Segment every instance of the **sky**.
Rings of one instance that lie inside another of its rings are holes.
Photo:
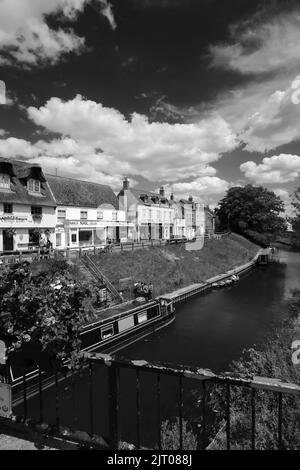
[[[249,184],[263,185],[282,197],[288,206],[289,196],[300,183],[300,1],[287,0],[134,0],[0,0],[0,79],[6,84],[6,104],[0,102],[0,156],[41,163],[46,172],[108,184],[116,191],[120,190],[124,176],[129,176],[132,185],[154,190],[162,185],[179,197],[193,195],[195,199],[210,204],[216,204],[231,186]]]

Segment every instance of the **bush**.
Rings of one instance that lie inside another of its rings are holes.
[[[176,422],[172,422],[168,420],[164,421],[161,426],[161,444],[163,450],[176,450],[180,448],[180,437],[179,418],[176,418]],[[197,437],[192,431],[187,429],[187,421],[183,419],[182,427],[183,437],[183,450],[197,450]]]

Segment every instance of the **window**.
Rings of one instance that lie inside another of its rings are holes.
[[[40,206],[31,206],[31,215],[35,217],[41,217],[42,215],[42,207]]]
[[[138,313],[138,323],[142,323],[146,321],[147,321],[147,311],[143,311],[143,312]]]
[[[112,212],[112,219],[113,221],[117,221],[117,212]]]
[[[101,211],[97,211],[97,220],[102,220],[103,218],[103,212]]]
[[[40,237],[40,236],[39,232],[33,229],[30,229],[29,232],[29,245],[35,245],[33,246],[39,245]]]
[[[77,243],[77,235],[78,234],[74,233],[72,234],[71,235],[71,242],[73,243]]]
[[[87,220],[88,216],[88,212],[86,211],[80,211],[80,219],[83,220]]]
[[[0,189],[3,188],[11,189],[10,188],[10,176],[7,174],[0,174]]]
[[[8,214],[12,214],[13,212],[13,204],[9,203],[4,203],[4,213]]]
[[[101,333],[102,339],[106,339],[114,335],[114,331],[112,323],[111,325],[101,328]]]
[[[36,179],[30,178],[27,182],[27,187],[28,191],[33,192],[39,193],[40,191],[40,181]]]
[[[60,220],[65,220],[66,218],[66,210],[62,209],[58,209],[57,215],[57,219]]]
[[[61,233],[56,233],[56,247],[60,247],[62,243],[61,240]]]

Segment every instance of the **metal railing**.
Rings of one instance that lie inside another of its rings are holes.
[[[96,265],[88,255],[87,255],[82,258],[83,265],[84,264],[85,265],[87,269],[91,272],[93,276],[99,279],[101,283],[105,284],[108,289],[112,294],[115,297],[120,301],[122,302],[123,300],[122,296],[120,294],[117,290],[112,284],[109,280],[100,269],[98,265]]]
[[[155,377],[155,393],[150,396],[155,410],[157,424],[153,424],[156,437],[154,448],[163,449],[163,438],[161,430],[162,420],[162,380],[166,376],[171,376],[177,380],[177,409],[176,416],[178,420],[178,449],[183,450],[185,446],[184,415],[184,386],[186,381],[192,380],[201,384],[201,405],[198,410],[200,414],[201,429],[198,447],[203,450],[210,449],[214,441],[209,434],[207,401],[209,397],[209,385],[216,385],[221,387],[224,400],[224,409],[225,423],[221,430],[224,434],[224,448],[230,451],[232,443],[232,424],[233,420],[232,411],[232,389],[238,388],[242,390],[249,400],[248,408],[250,412],[249,439],[251,449],[256,449],[257,419],[259,412],[256,406],[258,394],[262,392],[275,395],[277,402],[276,418],[277,422],[276,440],[274,444],[277,449],[282,449],[285,429],[283,427],[284,399],[290,396],[300,398],[300,386],[292,383],[284,383],[279,380],[262,377],[243,378],[226,374],[215,374],[209,370],[200,368],[122,359],[107,355],[92,353],[84,353],[87,375],[88,390],[87,399],[79,405],[86,408],[83,410],[85,417],[89,416],[89,434],[91,444],[95,436],[95,425],[97,418],[95,407],[98,395],[94,389],[94,381],[96,377],[96,365],[105,366],[108,381],[107,394],[109,434],[107,438],[108,447],[112,449],[118,449],[122,441],[120,419],[120,373],[123,369],[132,371],[135,378],[135,416],[131,416],[131,425],[136,427],[136,441],[133,446],[138,449],[143,448],[141,436],[142,424],[142,418],[141,409],[143,396],[141,392],[141,383],[144,373],[151,373]],[[60,413],[61,409],[59,387],[59,383],[62,378],[57,371],[51,379],[54,392],[55,425],[51,432],[59,435],[61,427]],[[35,392],[38,400],[39,420],[42,424],[44,418],[44,383],[42,377],[42,372],[39,368],[38,381]],[[23,383],[23,391],[19,397],[19,403],[23,402],[23,417],[26,421],[29,416],[27,403],[32,391],[27,385],[27,380],[24,370]],[[72,374],[72,385],[75,378]],[[66,436],[66,427],[64,431]]]

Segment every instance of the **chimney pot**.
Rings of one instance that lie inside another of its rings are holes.
[[[125,177],[123,181],[123,188],[124,190],[128,190],[129,188],[129,181],[127,177]]]
[[[164,198],[165,194],[165,191],[163,186],[161,186],[160,188],[160,192],[159,190],[161,196],[163,196]]]
[[[188,198],[189,202],[193,202],[193,197],[192,196],[188,196],[190,197]]]

